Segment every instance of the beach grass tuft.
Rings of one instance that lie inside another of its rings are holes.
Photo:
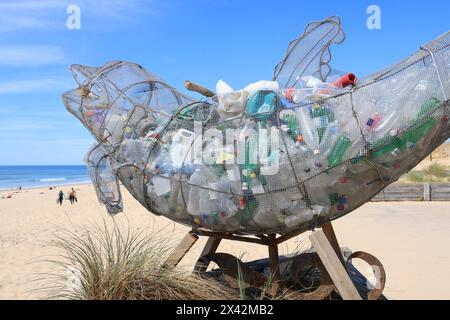
[[[158,234],[145,234],[141,231],[133,231],[129,229],[122,233],[117,226],[109,227],[105,225],[101,227],[87,228],[81,235],[70,231],[63,231],[59,234],[55,244],[62,254],[54,261],[62,272],[54,279],[58,284],[52,287],[48,298],[60,299],[91,300],[187,300],[195,299],[210,300],[218,299],[223,300],[240,298],[230,290],[211,279],[188,273],[178,268],[165,266],[164,262],[173,247],[168,240],[163,238]]]

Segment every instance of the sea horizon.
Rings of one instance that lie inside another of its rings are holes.
[[[35,188],[90,183],[90,179],[86,165],[0,165],[0,190],[11,190]]]

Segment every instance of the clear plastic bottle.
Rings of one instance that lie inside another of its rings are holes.
[[[302,134],[304,140],[306,144],[314,154],[320,153],[319,148],[319,141],[320,141],[318,132],[314,125],[314,122],[309,113],[309,110],[305,107],[299,107],[296,111],[297,122]]]
[[[258,227],[265,228],[276,228],[280,224],[280,220],[277,213],[279,210],[273,207],[273,205],[270,200],[270,196],[263,195],[257,197],[258,206],[253,218],[254,221]]]
[[[196,186],[201,185],[202,180],[202,176],[201,171],[198,167],[195,172],[190,176],[189,182],[191,185],[189,192],[189,197],[187,207],[187,211],[192,215],[196,216],[201,215],[200,209],[199,198],[199,188]]]
[[[330,122],[326,128],[324,134],[320,143],[320,153],[323,158],[326,158],[331,151],[332,148],[337,138],[338,131],[337,120],[333,121],[335,122]]]

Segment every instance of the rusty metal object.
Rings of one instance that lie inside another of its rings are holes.
[[[224,273],[224,281],[231,287],[239,289],[239,281],[243,281],[248,286],[256,288],[260,288],[264,286],[267,282],[267,278],[262,274],[251,269],[244,263],[240,260],[234,256],[226,253],[216,253],[210,254],[201,257],[201,260],[208,263],[213,262],[217,264],[220,269],[218,270]]]
[[[321,275],[321,279],[320,286],[312,292],[302,292],[296,291],[289,289],[285,291],[286,296],[291,299],[300,300],[322,300],[329,296],[333,291],[335,287],[329,275],[321,261],[317,253],[305,253],[295,256],[289,263],[289,275],[294,282],[300,283],[299,275],[304,268],[309,267],[315,267],[319,269]]]
[[[374,268],[375,267],[378,269],[379,273],[377,281],[377,287],[376,287],[368,292],[367,297],[368,300],[378,300],[382,294],[385,287],[386,279],[386,275],[385,270],[381,262],[374,256],[368,253],[360,251],[358,251],[351,254],[347,260],[348,263],[352,259],[357,258],[362,260],[369,264],[376,275]]]

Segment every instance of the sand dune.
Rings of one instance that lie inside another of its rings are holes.
[[[385,293],[390,299],[450,299],[450,280],[447,274],[450,264],[450,252],[448,248],[450,244],[450,203],[406,203],[369,203],[352,213],[335,222],[335,228],[342,246],[349,246],[353,251],[364,250],[376,255],[383,263],[387,272],[387,285]],[[35,290],[40,288],[40,284],[34,280],[42,273],[47,274],[56,271],[53,266],[41,260],[56,253],[50,244],[61,227],[80,233],[85,225],[100,224],[104,221],[113,223],[112,218],[108,217],[103,207],[98,204],[92,185],[77,186],[79,202],[73,205],[66,201],[61,207],[56,204],[57,190],[40,189],[26,190],[14,194],[11,199],[0,199],[0,299],[36,299],[44,297],[43,293]],[[130,227],[155,231],[165,228],[163,232],[175,240],[181,238],[189,229],[164,218],[151,215],[136,202],[128,193],[124,191],[125,212],[115,217],[115,222],[122,228]],[[256,245],[223,241],[218,250],[238,255],[244,254],[244,260],[267,257],[266,248]],[[306,233],[280,246],[280,252],[284,254],[291,252],[299,246],[307,249],[310,245]],[[181,265],[186,268],[190,268],[198,256],[206,239],[202,237],[195,245],[192,251],[182,260]],[[66,193],[70,187],[62,187]]]

